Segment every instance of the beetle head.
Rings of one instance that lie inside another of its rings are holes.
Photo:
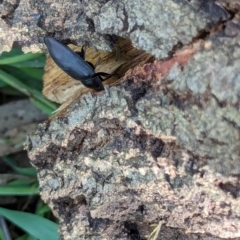
[[[95,91],[99,92],[104,90],[104,86],[103,86],[101,77],[97,75],[93,77],[87,81],[82,81],[82,82],[85,86],[94,90]]]
[[[101,77],[100,76],[96,76],[94,79],[93,83],[91,88],[98,92],[105,90],[104,89],[104,88]]]

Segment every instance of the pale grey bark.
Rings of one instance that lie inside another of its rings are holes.
[[[177,63],[170,67],[166,77],[149,79],[130,76],[124,83],[107,88],[103,95],[87,94],[69,107],[66,115],[41,124],[36,132],[28,137],[28,152],[33,165],[37,167],[42,197],[52,208],[60,220],[60,228],[63,239],[146,239],[153,229],[150,225],[162,221],[163,225],[158,239],[231,239],[240,237],[240,216],[239,199],[240,195],[239,138],[240,125],[239,100],[240,80],[239,21],[234,16],[238,6],[236,1],[229,5],[222,1],[139,1],[135,4],[131,1],[94,1],[46,3],[32,0],[31,5],[38,11],[43,8],[41,25],[49,32],[57,32],[56,36],[63,39],[71,38],[78,42],[86,40],[99,48],[106,49],[114,39],[108,37],[114,34],[130,38],[135,45],[153,54],[158,58],[170,57],[177,48],[203,40],[202,48],[180,67]],[[151,75],[152,68],[144,69]],[[162,62],[155,62],[152,66],[161,65]]]

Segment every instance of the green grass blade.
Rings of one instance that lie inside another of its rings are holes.
[[[34,186],[37,184],[33,184],[33,186],[11,186],[6,185],[4,186],[0,186],[0,196],[26,196],[39,194],[39,192],[38,187]]]
[[[27,240],[28,234],[25,234],[15,239],[16,240]]]
[[[28,86],[24,84],[16,78],[5,72],[1,70],[0,71],[0,80],[4,81],[5,83],[18,90],[24,94],[28,96],[41,102],[47,106],[52,112],[57,109],[56,105],[45,98],[43,96],[41,92],[31,88]]]
[[[53,109],[44,103],[40,101],[38,100],[40,99],[31,98],[31,102],[33,102],[33,104],[43,112],[49,116],[51,116],[53,112]]]
[[[37,173],[35,168],[31,167],[22,168],[20,167],[12,167],[14,171],[22,175],[33,176],[31,177],[36,177]]]
[[[28,234],[26,234],[22,235],[21,237],[19,237],[16,239],[14,240],[38,240],[38,239]]]
[[[24,175],[36,177],[36,172],[35,168],[31,167],[21,168],[22,167],[17,167],[16,163],[13,160],[13,159],[8,156],[4,156],[3,158],[2,156],[2,160],[17,173],[22,174],[20,175]]]
[[[22,54],[15,56],[5,57],[4,59],[0,59],[0,65],[7,65],[14,64],[26,61],[31,59],[38,58],[44,56],[44,54],[42,53],[25,53],[27,54],[22,53]]]
[[[29,188],[29,184],[30,185],[37,181],[36,179],[19,179],[17,180],[13,180],[11,181],[7,184],[5,186],[17,187],[22,186],[28,186]]]
[[[45,204],[45,205],[38,209],[36,213],[36,214],[40,216],[45,216],[43,215],[49,212],[51,212],[51,210],[49,206]]]
[[[50,111],[55,111],[57,109],[57,105],[53,103],[45,98],[44,97],[41,92],[40,92],[33,90],[32,93],[33,91],[33,96],[31,100],[33,99],[43,103],[50,109],[52,110]]]
[[[45,65],[45,61],[42,60],[45,60],[45,56],[40,57],[42,58],[34,59],[30,60],[16,63],[10,64],[7,65],[17,68],[26,68],[26,67],[34,69],[35,68],[43,68]]]
[[[6,95],[13,96],[22,96],[20,97],[24,96],[22,93],[11,87],[7,86],[0,88],[0,92]]]
[[[30,235],[27,235],[29,236],[25,239],[28,240],[38,240],[38,239]]]
[[[21,71],[28,75],[29,77],[33,78],[42,82],[43,75],[44,73],[44,69],[40,68],[33,68],[35,69],[27,67],[25,68],[21,68]]]
[[[60,236],[58,232],[57,233],[58,226],[57,224],[51,221],[36,215],[28,213],[10,210],[3,208],[0,207],[0,214],[4,216],[7,219],[22,229],[26,232],[40,240],[58,240]]]
[[[5,82],[1,81],[0,82],[0,88],[8,86],[7,85]]]
[[[4,65],[4,66],[0,68],[1,70],[15,78],[25,85],[26,85],[31,89],[42,91],[43,83],[42,79],[43,75],[44,74],[39,75],[37,79],[29,75],[28,73],[35,73],[35,70],[42,70],[43,72],[43,69],[24,68],[19,68],[13,67],[9,65]]]
[[[0,71],[0,80],[4,82],[8,85],[16,89],[20,92],[28,96],[29,96],[31,95],[31,91],[30,93],[28,86],[26,89],[26,86],[20,81],[16,78],[5,72],[1,70]]]
[[[23,54],[23,51],[21,49],[17,48],[12,48],[10,52],[3,52],[0,56],[0,60],[1,60],[14,56]]]
[[[1,228],[0,229],[0,240],[6,240],[6,239],[3,232]]]

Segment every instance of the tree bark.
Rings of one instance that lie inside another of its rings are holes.
[[[130,39],[134,46],[142,49],[155,56],[157,60],[129,69],[120,83],[106,88],[103,94],[87,93],[66,107],[64,113],[40,125],[37,131],[28,138],[27,146],[32,164],[37,168],[42,198],[49,204],[60,221],[60,229],[63,239],[147,239],[156,226],[162,226],[156,239],[238,239],[240,235],[239,208],[240,186],[239,142],[240,124],[239,102],[240,92],[239,70],[240,62],[239,6],[237,1],[202,1],[198,0],[186,1],[181,0],[163,1],[80,1],[44,2],[32,0],[29,5],[41,15],[36,25],[40,26],[34,38],[28,33],[24,35],[31,43],[39,40],[47,32],[55,33],[57,39],[70,39],[78,44],[88,41],[99,49],[105,50],[116,45],[115,35]],[[19,12],[23,11],[23,1],[18,5],[16,13],[11,20],[14,27],[17,19],[21,18]],[[23,39],[22,33],[18,36]]]

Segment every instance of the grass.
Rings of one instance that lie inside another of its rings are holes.
[[[51,115],[53,111],[57,109],[57,105],[46,99],[42,94],[42,87],[43,85],[42,78],[44,70],[43,69],[46,59],[44,54],[40,53],[32,53],[24,54],[20,49],[14,49],[8,53],[4,52],[0,57],[0,92],[10,93],[13,95],[24,95],[30,98],[34,104],[46,114]]]
[[[15,210],[0,207],[0,240],[8,240],[12,239],[21,240],[55,240],[59,239],[59,234],[57,231],[58,225],[52,214],[50,209],[41,199],[39,195],[37,176],[35,168],[29,167],[24,168],[17,166],[13,159],[8,156],[3,156],[0,160],[11,169],[11,172],[0,174],[0,197],[14,197],[18,199],[24,198],[25,204],[20,206],[11,207],[15,209]],[[4,52],[0,57],[0,95],[10,96],[14,99],[21,97],[22,98],[29,98],[35,105],[39,109],[50,116],[57,108],[57,105],[46,99],[42,94],[43,83],[42,78],[44,71],[43,69],[45,64],[46,58],[44,54],[40,53],[31,53],[25,54],[19,49],[12,49],[12,52]],[[12,224],[18,227],[18,236],[9,236],[9,226]],[[24,211],[31,202],[31,213]]]
[[[155,228],[153,230],[148,237],[147,240],[157,240],[160,232],[161,230],[161,226],[162,228],[163,221],[161,221],[157,224],[151,225]]]

